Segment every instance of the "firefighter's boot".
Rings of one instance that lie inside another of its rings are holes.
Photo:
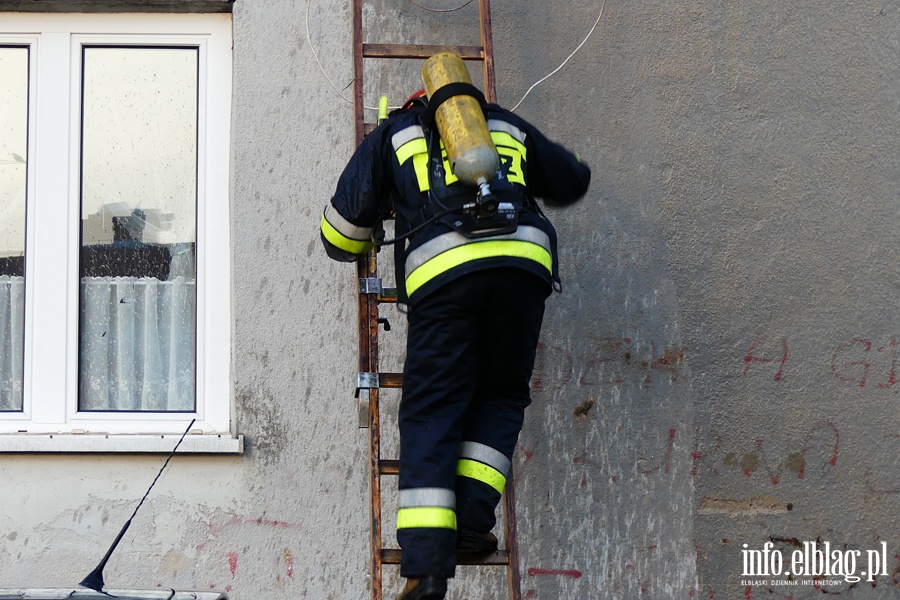
[[[444,600],[447,589],[447,580],[436,576],[426,576],[421,578],[409,578],[404,589],[397,598],[397,600]]]
[[[456,549],[457,553],[468,554],[489,554],[497,550],[498,546],[498,541],[495,535],[489,532],[485,533],[479,533],[473,530],[462,527],[457,530]]]

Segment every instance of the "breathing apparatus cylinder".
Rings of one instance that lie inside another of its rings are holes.
[[[435,111],[435,122],[446,149],[452,171],[461,182],[480,187],[480,196],[491,193],[487,185],[494,177],[499,167],[499,156],[488,129],[480,103],[474,97],[466,95],[455,95],[443,102]],[[437,53],[425,61],[421,71],[422,80],[429,98],[444,85],[457,82],[471,84],[470,76],[462,60],[453,53]]]

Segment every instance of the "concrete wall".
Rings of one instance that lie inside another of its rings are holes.
[[[564,292],[550,301],[533,385],[534,399],[514,462],[524,597],[532,599],[737,598],[895,598],[900,590],[900,386],[897,381],[900,267],[896,229],[900,208],[900,7],[870,0],[849,3],[728,1],[624,3],[611,0],[596,32],[566,67],[528,95],[517,112],[578,152],[595,172],[589,196],[570,210],[549,212],[561,235]],[[248,440],[243,457],[178,457],[160,482],[105,573],[108,584],[228,589],[233,598],[363,599],[367,597],[366,432],[358,428],[353,390],[356,367],[356,299],[353,267],[326,261],[317,236],[318,218],[352,149],[352,112],[325,80],[306,41],[305,1],[238,0],[234,6],[233,232],[235,401],[237,430]],[[0,585],[73,585],[93,567],[161,464],[159,456],[0,456]],[[553,2],[494,0],[493,9],[499,100],[514,105],[532,83],[559,65],[589,31],[600,5],[584,0]],[[747,586],[742,571],[742,549],[761,550],[770,540],[787,558],[804,540],[862,552],[886,547],[886,577],[823,587]],[[339,89],[351,83],[349,2],[320,0],[310,6],[312,44]],[[419,13],[407,2],[376,0],[367,10],[368,24],[394,41],[435,41],[438,24],[474,41],[470,7],[433,25],[419,25]],[[501,574],[477,576],[464,569],[451,598],[501,598]],[[397,370],[402,356],[402,317],[388,311],[394,329],[384,337],[386,370]],[[416,84],[413,74],[368,78],[397,103]],[[386,599],[400,587],[395,571],[386,570]],[[397,402],[385,391],[386,416]]]

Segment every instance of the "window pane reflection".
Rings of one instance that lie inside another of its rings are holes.
[[[80,333],[80,410],[193,411],[195,404],[195,345],[196,283],[195,268],[197,165],[197,92],[198,54],[196,48],[84,47],[83,52],[83,99],[81,208],[82,222]]]
[[[28,82],[29,47],[0,47],[0,411],[22,411],[22,392],[24,344],[24,273],[27,164]]]

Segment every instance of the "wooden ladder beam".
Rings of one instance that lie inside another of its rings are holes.
[[[485,52],[481,46],[428,45],[386,44],[379,44],[365,43],[363,47],[363,58],[404,59],[426,59],[439,52],[449,52],[457,55],[464,60],[484,60]]]

